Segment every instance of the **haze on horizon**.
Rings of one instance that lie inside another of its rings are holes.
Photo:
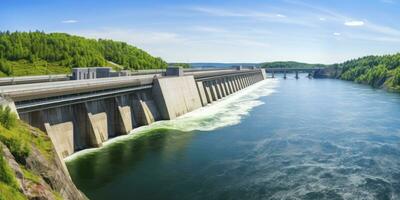
[[[117,1],[93,0],[82,1],[74,0],[67,1],[33,0],[22,1],[4,0],[0,9],[0,31],[27,31],[42,30],[46,32],[63,32],[93,38],[106,38],[126,42],[148,51],[152,55],[158,56],[169,62],[256,62],[293,60],[303,62],[328,64],[368,55],[392,54],[400,51],[400,0],[375,0],[365,1],[331,0],[319,2],[308,0],[280,0],[230,1],[226,0],[216,1],[209,0],[188,2],[181,0],[163,1],[159,0],[141,1],[115,0]]]

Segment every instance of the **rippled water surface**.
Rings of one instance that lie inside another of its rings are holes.
[[[226,99],[172,121],[156,123],[148,127],[140,128],[130,135],[114,139],[101,149],[80,153],[68,160],[67,164],[74,182],[90,199],[295,199],[400,199],[400,96],[365,86],[337,80],[311,80],[303,78],[299,80],[291,79],[287,80],[279,79],[264,81]]]

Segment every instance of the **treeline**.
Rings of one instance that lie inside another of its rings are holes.
[[[126,43],[122,42],[118,42],[110,40],[103,40],[101,39],[97,41],[101,47],[101,51],[103,54],[105,59],[126,67],[128,69],[133,69],[137,70],[142,69],[159,69],[167,67],[167,63],[160,58],[154,57],[144,51]]]
[[[394,55],[376,56],[369,56],[361,58],[348,61],[338,65],[342,72],[340,78],[344,80],[354,81],[360,83],[368,84],[376,88],[385,88],[394,91],[400,92],[400,53]]]
[[[270,62],[262,63],[261,66],[263,68],[321,68],[326,67],[326,65],[320,64],[311,64],[298,62],[290,61],[280,61],[276,62]]]
[[[170,66],[180,67],[185,68],[191,68],[191,65],[188,63],[169,63]]]
[[[117,42],[110,40],[103,40],[87,39],[82,37],[69,35],[64,33],[53,33],[47,34],[43,32],[8,32],[0,32],[0,71],[7,75],[13,74],[13,68],[18,66],[20,61],[31,63],[42,63],[39,65],[60,66],[69,68],[80,67],[107,66],[110,61],[122,66],[126,69],[145,69],[164,68],[168,65],[162,59],[153,57],[144,51],[128,44],[123,42]]]

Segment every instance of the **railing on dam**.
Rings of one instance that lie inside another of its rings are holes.
[[[1,103],[9,106],[18,113],[20,119],[46,132],[54,144],[59,157],[64,158],[82,149],[100,146],[111,137],[127,134],[136,127],[150,124],[158,120],[165,120],[172,119],[230,95],[255,83],[265,79],[265,71],[260,69],[242,69],[238,70],[232,69],[212,69],[208,70],[186,70],[178,71],[180,76],[165,76],[161,74],[152,74],[133,76],[72,81],[65,81],[5,86],[0,87]]]

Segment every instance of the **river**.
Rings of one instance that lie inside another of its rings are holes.
[[[102,148],[81,152],[67,159],[67,165],[74,182],[90,199],[169,199],[173,200],[184,199],[377,199],[400,199],[400,95],[374,89],[366,86],[338,80],[324,79],[307,79],[302,76],[300,80],[279,78],[265,80],[223,100],[170,121],[157,122],[149,126],[136,129],[131,135],[119,137],[110,141]]]

